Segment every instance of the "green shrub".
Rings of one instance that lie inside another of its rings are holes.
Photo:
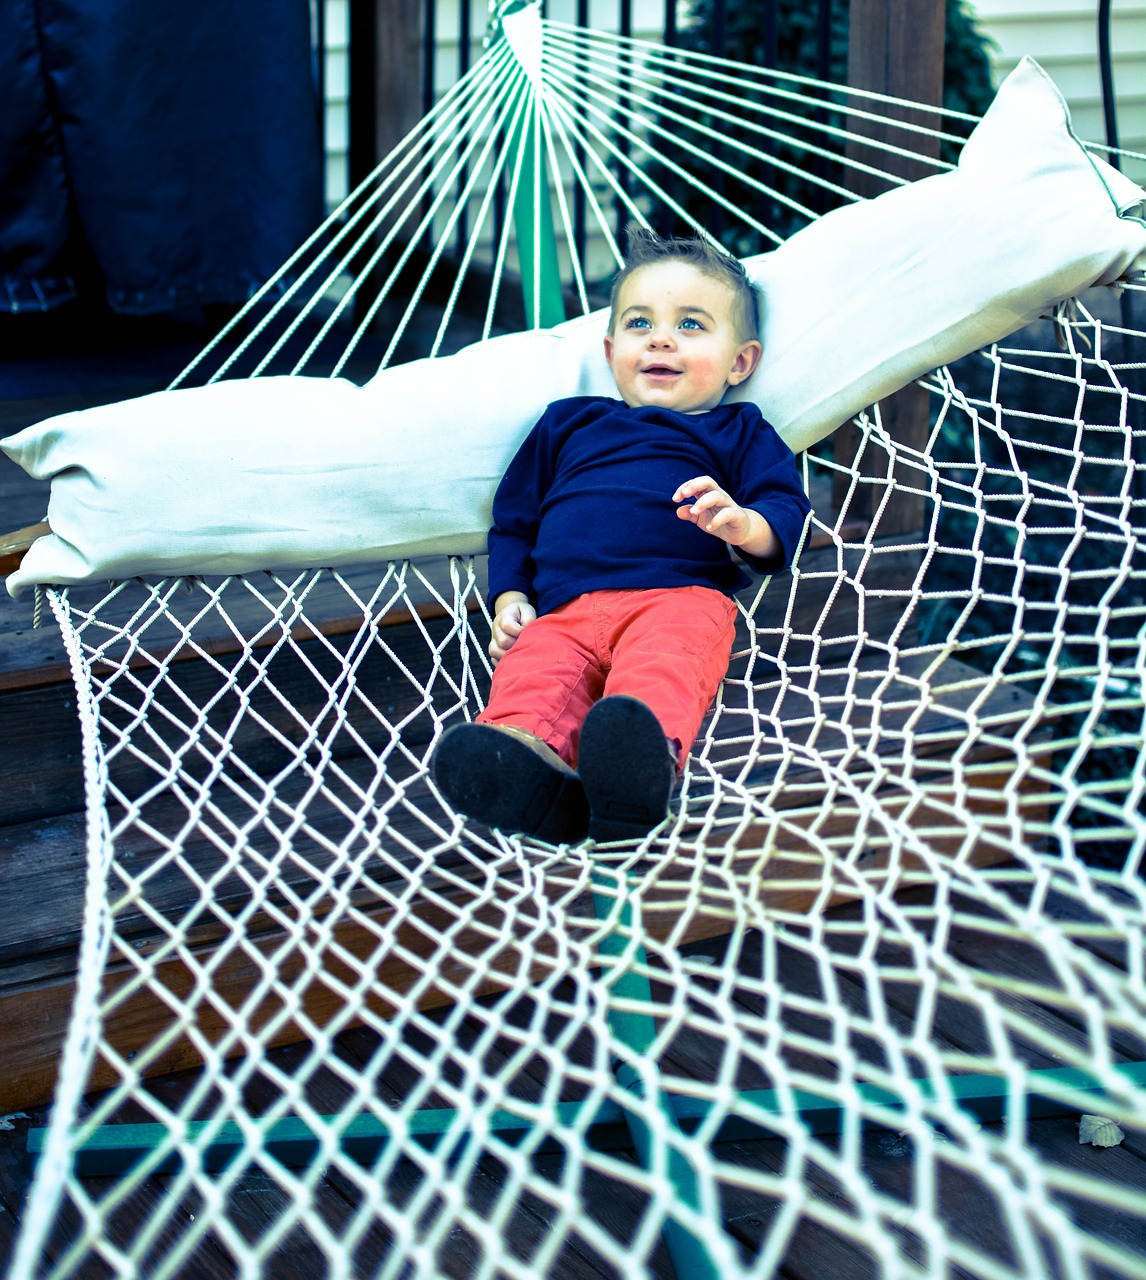
[[[806,224],[809,214],[823,213],[840,199],[816,183],[783,170],[784,163],[846,187],[843,168],[837,161],[810,153],[802,143],[811,141],[839,153],[843,143],[824,136],[821,126],[825,120],[844,128],[847,122],[840,112],[810,96],[803,105],[784,103],[784,108],[809,121],[782,126],[794,140],[773,142],[771,154],[779,164],[741,158],[733,149],[725,148],[722,155],[744,175],[777,191],[776,199],[762,201],[758,188],[727,173],[710,181],[735,206],[761,210],[761,220],[782,238]],[[963,0],[947,0],[943,106],[980,116],[993,97],[986,38],[979,32]],[[819,69],[819,5],[812,0],[776,0],[777,70],[815,78]],[[687,188],[667,167],[653,165],[654,175],[686,209],[689,220],[711,227],[731,250],[742,256],[772,247],[770,239],[730,215],[721,215],[713,227],[711,198]],[[724,56],[755,66],[766,66],[764,12],[760,0],[727,0],[725,18]],[[847,77],[849,0],[831,0],[827,80],[843,85]],[[696,52],[713,53],[713,0],[693,0],[689,19],[680,36],[680,47]],[[680,147],[661,147],[665,157],[695,172],[696,159]],[[697,119],[718,138],[728,127],[702,110]],[[745,90],[747,101],[766,101],[756,89]],[[943,158],[953,162],[957,149],[946,143]],[[961,132],[957,124],[948,124],[949,132]],[[661,230],[680,231],[682,225]]]

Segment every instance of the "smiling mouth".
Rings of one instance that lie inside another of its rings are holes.
[[[644,368],[641,372],[646,376],[661,377],[672,377],[679,376],[682,371],[666,366],[655,365]]]

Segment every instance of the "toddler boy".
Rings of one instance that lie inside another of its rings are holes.
[[[752,403],[721,404],[725,391],[749,378],[761,355],[757,296],[741,265],[701,239],[665,239],[631,226],[625,265],[614,282],[605,352],[621,399],[579,396],[551,403],[514,457],[495,495],[489,542],[489,591],[494,613],[490,653],[495,665],[489,703],[474,723],[458,725],[444,735],[431,762],[434,781],[452,806],[491,826],[556,842],[642,838],[666,817],[671,790],[729,664],[737,609],[731,595],[750,581],[729,550],[758,573],[781,569],[791,560],[809,509],[791,452]]]

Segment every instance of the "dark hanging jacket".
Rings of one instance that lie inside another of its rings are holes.
[[[4,86],[0,126],[0,311],[45,310],[76,296],[80,279],[99,281],[113,310],[127,313],[155,313],[189,305],[242,302],[272,274],[315,227],[321,216],[321,149],[312,64],[309,0],[5,0],[0,9],[0,85]]]

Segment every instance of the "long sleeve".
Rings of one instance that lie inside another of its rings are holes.
[[[511,462],[496,491],[493,503],[493,523],[488,536],[489,566],[489,595],[492,602],[505,591],[522,591],[536,604],[534,585],[535,566],[533,556],[541,515],[542,500],[552,477],[552,447],[548,430],[552,412],[551,407],[535,425]]]
[[[781,545],[783,554],[768,560],[737,553],[755,572],[765,573],[783,569],[791,562],[811,506],[800,481],[795,459],[790,449],[769,425],[762,423],[750,438],[751,442],[738,468],[742,478],[733,496],[740,505],[754,509],[769,523]]]

